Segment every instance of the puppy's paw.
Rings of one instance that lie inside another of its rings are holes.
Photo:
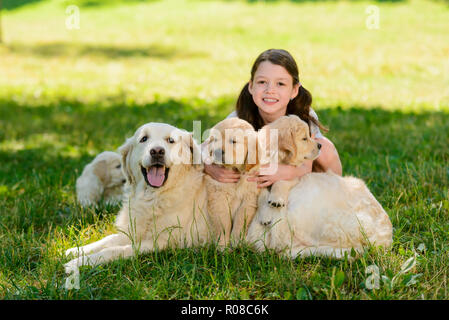
[[[266,227],[270,226],[273,220],[273,215],[270,211],[272,210],[263,210],[265,211],[260,213],[262,214],[259,214],[258,219],[259,223]]]
[[[277,196],[272,193],[271,193],[268,198],[268,203],[270,207],[275,208],[281,208],[285,207],[286,203],[286,201],[281,197]]]

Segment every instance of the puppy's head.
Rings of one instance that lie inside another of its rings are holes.
[[[218,164],[241,171],[245,171],[257,163],[257,135],[251,124],[244,120],[237,118],[228,118],[218,123],[210,130],[210,134],[208,138],[205,142],[204,162]]]
[[[321,145],[310,137],[309,128],[306,122],[305,122],[295,115],[291,115],[287,116],[283,116],[263,128],[268,132],[273,129],[277,130],[278,138],[279,159],[281,163],[296,165],[301,165],[304,160],[315,160],[319,155]]]
[[[119,148],[121,155],[122,167],[129,184],[134,185],[138,185],[142,184],[144,187],[161,188],[167,184],[171,176],[170,172],[178,169],[183,166],[191,166],[193,162],[193,156],[195,152],[199,152],[198,147],[192,138],[192,134],[174,127],[170,125],[161,123],[149,123],[142,126],[135,132],[134,136],[128,139],[124,145]]]
[[[121,158],[119,154],[115,152],[108,151],[104,151],[96,156],[92,163],[93,168],[93,172],[98,178],[104,186],[104,189],[113,188],[123,185],[126,181],[125,177],[121,169]]]

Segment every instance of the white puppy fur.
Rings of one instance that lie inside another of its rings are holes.
[[[76,182],[76,186],[77,198],[80,204],[85,207],[87,206],[96,205],[103,199],[107,204],[119,204],[122,199],[123,193],[123,188],[126,180],[121,169],[120,156],[118,153],[110,151],[104,151],[96,156],[92,162],[85,166],[81,175]]]
[[[122,208],[118,214],[115,224],[118,232],[103,239],[83,247],[70,249],[66,251],[67,256],[73,254],[77,257],[65,265],[68,272],[74,268],[83,265],[95,265],[108,262],[120,258],[132,257],[136,251],[147,252],[168,247],[185,247],[204,244],[215,240],[207,211],[207,200],[203,169],[201,165],[191,164],[195,153],[200,155],[199,147],[192,138],[192,134],[169,125],[160,123],[149,123],[139,128],[136,132],[119,150],[122,157],[122,165],[127,181],[127,189]]]

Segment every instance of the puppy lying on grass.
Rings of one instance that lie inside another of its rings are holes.
[[[256,215],[249,227],[247,241],[254,244],[257,250],[275,249],[293,258],[297,256],[305,257],[311,255],[326,256],[336,258],[342,258],[353,253],[360,253],[370,245],[386,247],[390,247],[392,243],[392,225],[387,214],[369,190],[363,181],[354,177],[341,177],[329,171],[325,173],[310,173],[302,177],[295,185],[287,184],[287,189],[290,188],[286,201],[287,205],[282,207],[273,207],[268,203],[273,201],[273,186],[271,194],[267,189],[262,190],[258,200],[258,207]],[[291,149],[291,156],[300,160],[307,157],[306,148],[310,138],[307,124],[301,120],[297,121],[304,129],[295,131],[298,135],[296,148]],[[286,190],[282,189],[281,194]]]
[[[94,160],[85,166],[81,175],[76,182],[76,189],[78,202],[84,207],[98,204],[102,199],[109,204],[118,204],[122,201],[123,189],[126,179],[122,172],[120,159],[120,155],[117,153],[109,151],[104,151],[96,156]]]

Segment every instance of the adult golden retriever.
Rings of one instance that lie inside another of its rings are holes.
[[[325,173],[310,173],[302,177],[289,191],[287,206],[278,208],[274,208],[268,204],[270,193],[267,189],[262,190],[259,196],[257,213],[249,227],[247,241],[255,245],[256,249],[263,250],[270,248],[280,251],[291,257],[315,255],[342,258],[347,254],[351,255],[353,248],[356,253],[360,253],[369,245],[388,247],[392,245],[392,225],[387,214],[369,190],[363,181],[354,177],[341,177],[329,171]],[[305,147],[300,144],[307,144],[310,138],[307,124],[300,119],[303,130],[296,131],[299,135],[298,146],[291,147],[292,155],[300,159],[305,157]]]
[[[215,240],[207,209],[207,198],[202,165],[194,165],[193,162],[201,163],[201,159],[197,162],[195,155],[200,156],[200,151],[198,146],[192,138],[192,134],[164,123],[150,123],[142,126],[119,149],[121,156],[123,170],[127,180],[127,190],[123,204],[115,223],[118,232],[86,246],[73,248],[66,251],[66,255],[76,255],[74,259],[65,264],[66,270],[70,271],[79,266],[86,265],[95,265],[108,262],[121,257],[125,258],[134,255],[135,250],[142,252],[149,252],[156,248],[163,249],[170,246],[177,247],[186,247],[204,244]]]

